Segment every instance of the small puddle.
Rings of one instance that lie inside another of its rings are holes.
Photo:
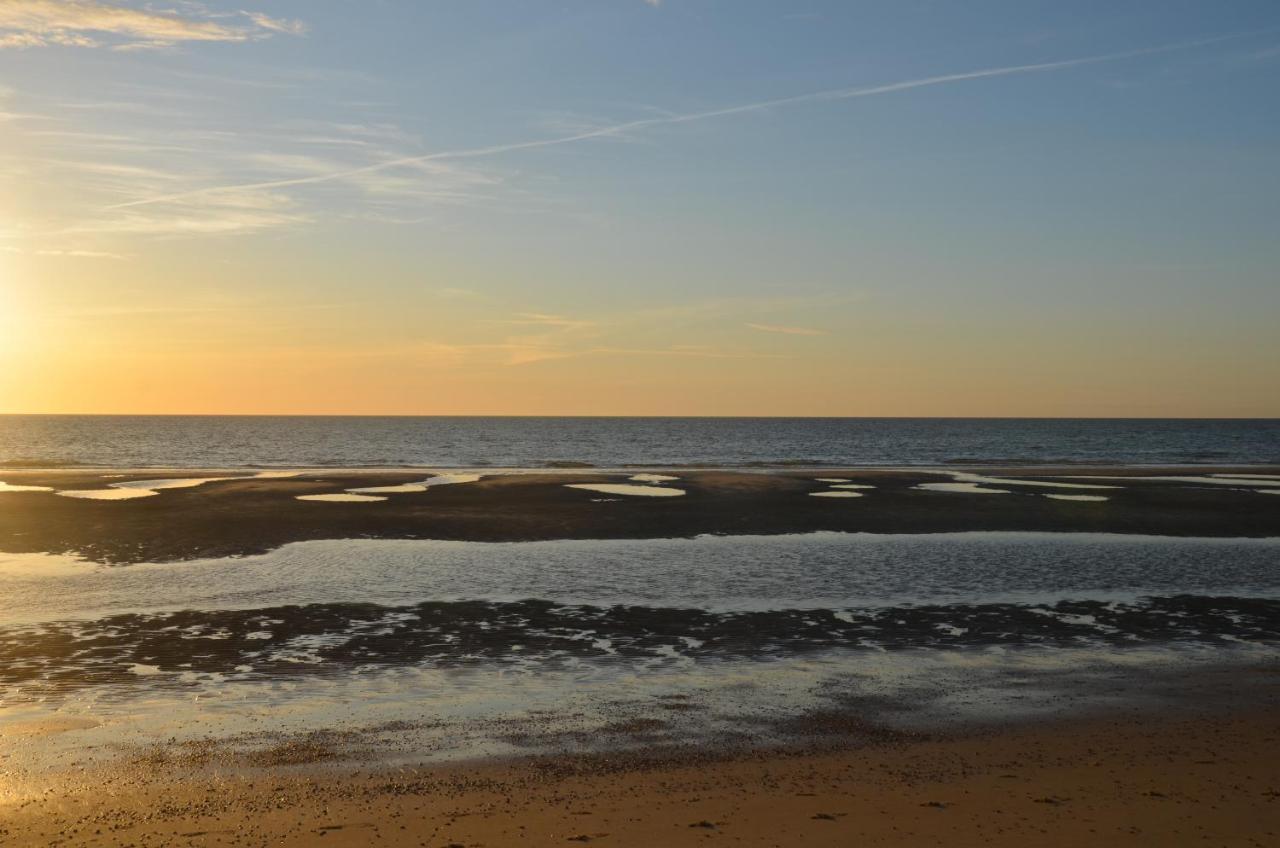
[[[989,494],[1009,494],[1008,490],[981,487],[974,483],[954,482],[950,483],[922,483],[913,488],[923,490],[950,493]]]
[[[411,493],[419,493],[427,491],[427,486],[423,483],[406,483],[406,484],[383,486],[361,487],[346,490],[351,493],[364,494],[388,494]]]
[[[157,496],[158,492],[154,490],[121,488],[117,489],[65,490],[56,492],[58,496],[81,499],[111,501],[136,499]]]
[[[583,483],[581,484],[566,484],[566,488],[571,488],[608,494],[627,495],[645,497],[674,497],[686,495],[684,490],[668,487],[652,485],[618,484],[606,484]]]
[[[174,478],[126,481],[110,484],[111,488],[119,489],[142,490],[156,491],[170,489],[194,488],[209,482],[239,479],[253,479],[245,477],[215,477],[211,478]]]
[[[361,503],[386,501],[387,497],[347,493],[335,493],[331,494],[320,494],[296,496],[296,500],[315,502],[328,502]]]
[[[56,492],[60,496],[96,500],[126,500],[154,496],[164,490],[192,488],[212,482],[261,479],[278,479],[296,476],[301,472],[291,471],[265,471],[250,475],[192,478],[169,478],[123,481],[110,484],[108,488],[99,490],[66,490]],[[107,475],[107,477],[114,477],[123,475]]]
[[[965,483],[1000,485],[1034,486],[1039,487],[1077,489],[1116,489],[1121,487],[1111,485],[1032,480],[1000,477],[992,477],[962,472],[949,472],[954,481]]]
[[[419,482],[387,486],[360,487],[348,489],[347,492],[366,494],[385,494],[418,493],[426,492],[429,488],[434,486],[459,484],[476,482],[483,478],[482,474],[444,474],[435,476]]]
[[[1273,480],[1262,475],[1218,476],[1136,476],[1126,477],[1110,475],[1077,475],[1089,479],[1123,480],[1141,482],[1145,481],[1219,485],[1247,488],[1258,487],[1280,487],[1280,479]]]
[[[36,486],[16,485],[10,484],[0,481],[0,493],[11,492],[46,492],[53,491],[52,487]]]

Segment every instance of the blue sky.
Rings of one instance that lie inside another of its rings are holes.
[[[1280,213],[1280,7],[1272,2],[793,2],[594,0],[575,2],[289,2],[173,4],[12,0],[0,7],[0,192],[0,264],[31,344],[69,333],[106,333],[91,318],[114,315],[143,349],[127,368],[208,342],[180,366],[223,377],[199,384],[212,407],[160,396],[149,404],[178,411],[332,411],[323,402],[262,382],[248,396],[275,400],[232,402],[244,367],[215,356],[230,347],[270,357],[338,356],[351,387],[370,384],[358,361],[378,371],[379,391],[358,400],[365,411],[757,412],[847,414],[973,414],[978,401],[1010,414],[1280,414],[1280,348],[1269,329],[1280,314],[1276,236]],[[67,398],[92,370],[87,349],[48,350],[49,367],[8,390],[22,410],[85,409]],[[459,399],[440,409],[401,406],[405,388]]]

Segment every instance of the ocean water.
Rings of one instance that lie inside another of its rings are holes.
[[[315,467],[544,467],[577,463],[602,467],[706,465],[724,467],[882,465],[962,465],[967,463],[1176,464],[1280,464],[1280,420],[731,418],[306,417],[112,416],[0,416],[0,466],[70,464],[123,467],[223,467],[266,466]]]

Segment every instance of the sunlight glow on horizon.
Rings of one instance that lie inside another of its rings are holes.
[[[20,308],[15,292],[15,285],[18,278],[13,256],[4,252],[0,252],[0,355],[1,361],[12,362],[20,350],[22,343],[21,333],[26,318]]]

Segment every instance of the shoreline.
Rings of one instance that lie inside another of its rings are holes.
[[[464,846],[598,844],[623,846],[694,845],[719,837],[743,845],[1062,845],[1131,843],[1144,845],[1271,844],[1280,827],[1280,766],[1274,756],[1280,736],[1280,715],[1273,702],[1261,708],[1215,706],[1188,712],[1117,708],[1103,714],[937,733],[888,729],[853,714],[813,716],[811,742],[794,749],[725,749],[706,746],[586,755],[567,753],[432,766],[387,766],[359,761],[329,766],[305,740],[288,741],[249,767],[159,756],[122,768],[84,768],[23,799],[9,799],[0,839],[5,844],[148,846],[180,844],[310,845],[323,836],[325,845]]]
[[[451,763],[567,756],[608,759],[701,748],[772,756],[863,741],[868,731],[895,736],[974,734],[1132,713],[1171,718],[1280,707],[1280,657],[1274,635],[1274,606],[1252,602],[1239,609],[1269,632],[1247,627],[1236,637],[1216,632],[1214,623],[1179,622],[1202,635],[1186,642],[1162,626],[1133,639],[998,646],[933,643],[877,649],[858,645],[814,651],[773,646],[763,657],[746,652],[678,657],[664,650],[646,653],[638,643],[613,659],[534,656],[533,633],[498,632],[499,646],[515,638],[524,648],[460,662],[424,656],[374,658],[361,650],[361,668],[289,663],[250,674],[231,674],[236,658],[207,651],[217,644],[245,644],[243,630],[156,660],[140,656],[113,658],[105,633],[131,627],[123,620],[74,641],[93,646],[91,668],[50,668],[59,684],[43,688],[12,679],[11,697],[0,698],[0,796],[23,785],[41,787],[58,774],[130,772],[140,766],[216,768],[227,774],[253,770],[262,764],[350,769],[439,768]],[[169,646],[180,645],[170,624],[189,625],[199,618],[184,614],[153,627]],[[30,636],[53,647],[67,640],[32,628]],[[263,609],[252,618],[284,623],[281,609]],[[388,635],[412,655],[422,639]],[[1025,626],[1001,612],[998,627]],[[14,658],[38,665],[40,657],[19,652]],[[455,641],[443,633],[427,641]],[[664,644],[680,635],[664,631]]]

